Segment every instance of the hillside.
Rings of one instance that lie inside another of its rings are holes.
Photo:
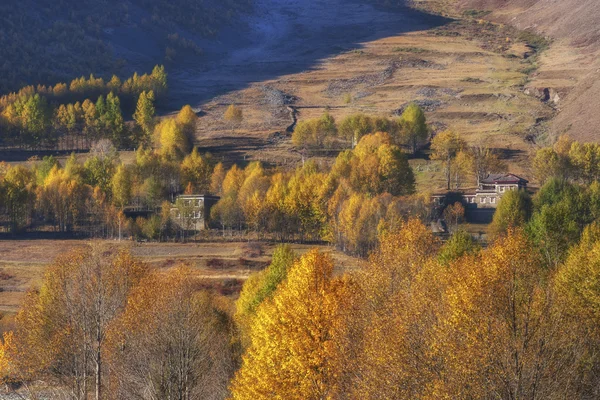
[[[92,73],[102,76],[114,74],[129,74],[134,70],[147,70],[157,63],[174,62],[183,55],[197,59],[205,42],[209,41],[224,27],[232,24],[237,14],[249,10],[250,0],[201,1],[183,0],[135,0],[124,2],[112,0],[62,0],[56,1],[40,0],[7,0],[0,3],[0,53],[2,57],[0,64],[0,92],[4,93],[29,84],[53,84],[59,81],[67,81],[75,77]]]
[[[540,60],[538,70],[529,84],[534,93],[548,89],[559,113],[549,125],[550,139],[564,132],[577,139],[587,141],[598,141],[600,128],[600,115],[597,111],[597,100],[600,95],[600,61],[597,56],[600,49],[600,3],[595,0],[564,0],[558,1],[536,0],[465,0],[460,3],[463,10],[475,8],[493,12],[487,18],[511,24],[520,29],[533,30],[549,36],[553,39],[553,44]]]

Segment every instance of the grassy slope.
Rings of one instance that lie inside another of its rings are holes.
[[[351,113],[360,112],[390,116],[405,103],[414,100],[430,101],[435,105],[425,113],[436,130],[448,128],[456,129],[471,143],[483,142],[502,151],[509,162],[509,171],[528,176],[530,145],[525,138],[539,117],[550,115],[553,111],[533,97],[525,95],[522,89],[528,77],[522,72],[530,64],[522,58],[527,49],[517,40],[506,40],[506,32],[493,25],[480,25],[475,20],[455,23],[432,31],[420,31],[365,43],[355,50],[347,51],[322,61],[316,68],[253,85],[249,88],[219,97],[203,106],[205,115],[201,118],[197,143],[203,151],[210,151],[226,161],[242,163],[251,160],[259,160],[272,164],[294,167],[302,158],[293,148],[289,139],[275,140],[271,134],[276,131],[283,131],[290,121],[284,107],[268,107],[262,87],[266,85],[296,97],[294,104],[299,109],[299,119],[317,117],[327,109],[338,120]],[[442,187],[441,169],[437,164],[423,160],[415,160],[420,190],[435,190]],[[244,108],[245,120],[242,127],[229,127],[223,121],[222,116],[226,106],[234,101]],[[320,152],[314,156],[323,163],[330,162],[335,153]],[[348,95],[353,99],[347,104]]]
[[[563,0],[550,3],[539,0],[463,0],[458,3],[459,9],[447,6],[439,7],[440,0],[423,0],[428,5],[451,12],[462,11],[472,8],[493,11],[487,18],[512,24],[521,29],[531,29],[550,37],[555,41],[540,59],[538,68],[529,85],[533,94],[537,94],[546,87],[551,91],[553,99],[558,95],[555,106],[559,113],[548,125],[549,130],[548,141],[552,141],[558,135],[566,133],[577,139],[587,141],[599,141],[600,115],[597,110],[597,100],[600,95],[600,61],[598,57],[600,50],[600,3],[596,0]]]

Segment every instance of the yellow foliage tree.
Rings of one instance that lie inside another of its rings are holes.
[[[240,124],[243,120],[243,110],[239,107],[233,104],[231,104],[226,110],[224,114],[224,119],[228,122],[234,124]]]
[[[452,174],[455,166],[455,160],[457,156],[465,146],[464,140],[454,131],[448,130],[435,135],[431,142],[431,151],[432,149],[431,159],[443,161],[447,184],[447,189],[450,190]]]
[[[71,175],[67,169],[60,169],[59,166],[54,166],[44,181],[43,186],[38,187],[38,200],[41,210],[43,210],[47,218],[54,223],[58,230],[62,232],[70,231],[76,225],[79,216],[83,214],[83,208],[90,191],[88,186],[84,185],[80,176]]]
[[[435,343],[431,356],[435,359],[444,360],[442,373],[429,387],[429,398],[487,398],[491,392],[502,398],[560,398],[569,391],[568,379],[557,378],[570,373],[571,363],[561,348],[567,343],[560,342],[559,317],[551,311],[551,299],[544,285],[547,276],[539,259],[531,249],[531,244],[522,232],[509,230],[507,234],[492,246],[477,255],[463,257],[452,265],[445,296],[447,308],[442,310]]]
[[[210,191],[212,171],[212,167],[208,157],[202,157],[198,152],[197,148],[194,148],[191,154],[187,155],[183,160],[181,165],[182,179],[182,186],[186,187],[190,186],[193,193],[198,193],[205,194]]]
[[[160,152],[163,157],[169,160],[181,159],[184,155],[188,153],[191,146],[189,140],[180,124],[179,125],[175,119],[169,118],[171,119],[165,119],[158,124],[155,131],[160,149]]]
[[[280,398],[305,400],[331,398],[335,395],[336,381],[336,360],[339,360],[335,329],[341,316],[338,304],[338,286],[333,276],[333,263],[330,257],[315,251],[311,251],[302,257],[290,270],[286,281],[281,284],[271,299],[265,300],[259,307],[251,329],[251,344],[243,359],[243,364],[232,382],[231,391],[233,399]]]

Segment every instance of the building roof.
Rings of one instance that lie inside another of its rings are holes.
[[[489,174],[479,183],[486,184],[520,184],[518,183],[524,184],[528,183],[528,181],[520,177],[513,174]]]
[[[203,194],[191,194],[185,195],[187,194],[176,195],[178,199],[200,199],[198,198],[207,199],[218,200],[221,198],[218,196]]]

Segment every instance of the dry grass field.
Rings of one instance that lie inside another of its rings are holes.
[[[263,268],[269,264],[276,244],[239,242],[194,243],[146,243],[109,241],[116,246],[130,248],[132,253],[151,266],[163,270],[184,265],[196,271],[198,276],[204,279],[207,287],[213,288],[225,294],[235,296],[241,290],[241,285],[250,274]],[[86,241],[74,240],[0,240],[0,313],[12,314],[18,310],[27,290],[40,284],[45,268],[60,254],[85,245]],[[363,261],[346,255],[329,246],[316,246],[322,251],[331,254],[338,270],[350,270],[358,267]],[[301,254],[315,247],[310,245],[292,244],[294,251]]]
[[[351,113],[363,112],[374,115],[393,116],[407,103],[416,100],[425,108],[427,117],[434,130],[455,129],[470,143],[484,143],[501,151],[508,162],[510,172],[529,176],[529,154],[534,146],[531,133],[537,123],[552,116],[553,110],[535,97],[524,93],[529,63],[525,58],[527,48],[514,38],[506,37],[501,27],[472,20],[454,23],[434,29],[409,33],[367,42],[324,60],[310,70],[251,85],[249,88],[218,97],[204,105],[196,142],[203,151],[210,151],[219,159],[239,162],[259,160],[268,164],[292,167],[300,163],[301,155],[293,148],[289,136],[273,132],[284,132],[291,121],[286,106],[272,101],[274,91],[296,108],[300,120],[319,116],[327,109],[338,121]],[[412,160],[417,172],[420,189],[436,190],[442,187],[441,170],[435,163],[424,160]],[[221,116],[230,103],[240,104],[244,112],[244,122],[238,127],[226,124]],[[331,160],[331,151],[312,155],[323,162]]]

